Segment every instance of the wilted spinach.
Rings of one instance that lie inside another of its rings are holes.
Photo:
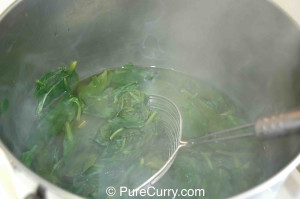
[[[153,149],[155,137],[159,137],[158,132],[163,128],[156,112],[151,111],[148,105],[149,96],[142,90],[139,81],[121,82],[119,81],[132,65],[128,64],[117,70],[105,70],[101,73],[79,83],[78,76],[75,71],[76,61],[68,67],[62,67],[43,75],[36,83],[35,95],[38,102],[37,110],[38,122],[33,134],[27,139],[28,150],[22,154],[21,160],[29,167],[47,179],[65,188],[71,190],[79,188],[78,179],[84,179],[96,183],[119,183],[120,179],[122,183],[134,186],[138,185],[133,174],[143,170],[142,165],[148,167],[147,171],[142,173],[148,173],[144,180],[151,176],[153,171],[162,166],[161,154],[150,156],[141,149],[156,150]],[[83,190],[78,194],[86,196],[90,194],[97,195],[100,187],[91,185],[88,189]],[[121,173],[118,179],[112,176],[107,175],[106,169],[116,172],[120,172],[127,168],[127,172]],[[108,168],[112,161],[113,165]],[[131,167],[134,162],[135,168]]]
[[[80,81],[75,70],[77,62],[73,62],[69,67],[62,67],[43,75],[36,83],[35,97],[38,102],[37,109],[37,125],[26,141],[27,147],[21,158],[24,164],[48,180],[76,194],[90,198],[106,198],[105,188],[112,185],[116,187],[125,185],[132,188],[141,183],[149,177],[165,163],[167,155],[166,147],[168,138],[163,132],[166,127],[157,112],[152,111],[148,105],[149,94],[159,94],[168,97],[178,105],[182,113],[183,119],[183,140],[203,135],[210,132],[240,124],[245,122],[235,115],[236,108],[226,96],[195,79],[176,72],[162,69],[136,67],[130,63],[116,69],[106,70],[85,80]],[[156,186],[163,188],[203,188],[207,190],[208,198],[223,198],[248,188],[260,180],[259,176],[263,176],[259,166],[261,162],[257,152],[260,145],[253,140],[244,140],[231,143],[208,144],[181,150],[171,168]]]

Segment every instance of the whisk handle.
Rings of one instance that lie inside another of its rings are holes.
[[[296,111],[281,114],[263,118],[258,120],[255,124],[255,132],[258,137],[272,137],[277,136],[284,135],[295,130],[300,130],[300,110]]]

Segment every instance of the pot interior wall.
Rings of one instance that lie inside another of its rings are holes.
[[[54,0],[48,1],[28,0],[20,3],[0,22],[0,98],[8,98],[12,104],[7,118],[3,118],[0,127],[0,136],[9,149],[18,156],[22,150],[26,129],[31,121],[25,119],[26,115],[20,113],[20,104],[27,103],[22,100],[30,95],[36,79],[44,72],[61,65],[65,65],[73,60],[77,60],[79,64],[78,69],[81,79],[100,71],[104,68],[120,66],[130,61],[138,65],[170,68],[187,73],[210,83],[227,93],[238,106],[243,107],[243,112],[248,121],[252,121],[260,116],[287,110],[299,106],[300,100],[300,36],[298,27],[286,16],[279,10],[269,3],[261,0],[247,0],[238,2],[233,0],[188,1],[172,0],[159,1],[119,0],[102,1],[96,0],[87,1],[81,0]],[[300,136],[295,135],[279,140],[266,141],[266,170],[270,177],[281,169],[300,153]],[[33,111],[29,107],[27,111]]]

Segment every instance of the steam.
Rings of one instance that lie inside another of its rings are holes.
[[[159,6],[161,11],[156,20],[144,24],[144,38],[141,42],[142,46],[141,53],[143,60],[151,60],[152,65],[162,66],[168,68],[172,68],[191,75],[210,84],[225,92],[240,106],[248,110],[249,120],[254,120],[257,116],[282,111],[288,106],[292,107],[297,103],[293,94],[293,86],[291,81],[281,81],[289,79],[293,70],[299,66],[299,49],[300,41],[298,28],[284,17],[276,8],[265,2],[253,1],[245,1],[239,5],[231,0],[226,1],[218,1],[217,5],[214,1],[196,1],[192,3],[168,1]],[[154,45],[145,46],[147,40]]]
[[[36,120],[35,110],[36,102],[33,97],[34,81],[43,73],[63,64],[67,65],[70,61],[78,60],[80,77],[83,78],[99,72],[106,67],[117,67],[130,61],[137,65],[148,66],[155,66],[176,70],[209,84],[226,93],[240,110],[248,121],[252,121],[259,116],[269,113],[278,112],[298,104],[294,91],[294,79],[299,79],[293,72],[299,72],[299,60],[300,44],[299,29],[280,12],[267,1],[253,0],[238,2],[234,0],[194,1],[171,0],[142,2],[138,1],[103,1],[93,0],[88,3],[79,0],[73,1],[67,0],[54,5],[53,1],[44,1],[30,5],[25,9],[29,16],[24,18],[22,13],[15,13],[2,22],[2,28],[7,30],[9,34],[1,34],[0,46],[6,46],[0,52],[0,68],[5,72],[0,74],[1,79],[11,81],[0,88],[1,96],[10,96],[14,118],[3,125],[2,137],[6,137],[13,144],[12,151],[19,156],[25,147],[24,139],[29,136]],[[276,169],[272,170],[269,175],[273,175],[289,161],[287,157]],[[115,178],[114,174],[124,173],[127,169],[123,168],[116,172],[108,170],[106,174]],[[285,151],[290,154],[284,156],[292,158],[294,152],[276,146],[277,151]],[[16,71],[8,79],[6,72],[10,67]],[[230,162],[223,161],[219,165],[233,165],[234,161]],[[166,93],[168,89],[164,90],[158,86],[156,92]],[[183,157],[178,164],[184,165],[185,161]],[[278,154],[272,153],[269,159]],[[198,154],[194,154],[194,158],[199,158]],[[175,80],[169,77],[171,82]],[[153,80],[154,85],[158,81]],[[190,152],[184,152],[187,156]]]

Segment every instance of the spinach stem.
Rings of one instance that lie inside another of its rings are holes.
[[[86,120],[82,121],[78,126],[78,128],[81,128],[85,126],[87,122]]]
[[[65,125],[67,136],[68,140],[72,142],[73,142],[73,137],[71,127],[69,122],[66,122]]]
[[[146,122],[145,125],[147,125],[151,123],[157,114],[157,113],[155,110],[150,116]]]
[[[110,140],[111,140],[119,133],[125,129],[123,128],[121,128],[117,130],[110,136]]]
[[[72,74],[75,70],[77,65],[77,61],[73,61],[69,66],[67,70],[68,70],[68,74]]]
[[[76,97],[72,97],[70,100],[70,102],[74,102],[77,106],[77,113],[76,120],[79,121],[81,117],[81,115],[82,109],[81,104],[78,98]]]
[[[76,120],[79,121],[81,117],[81,115],[82,109],[80,104],[77,104],[78,108]]]
[[[213,169],[212,163],[209,158],[207,154],[205,153],[201,153],[201,154],[204,158],[208,164],[211,169]]]
[[[126,143],[126,136],[122,141],[121,151],[123,151],[124,148]]]

